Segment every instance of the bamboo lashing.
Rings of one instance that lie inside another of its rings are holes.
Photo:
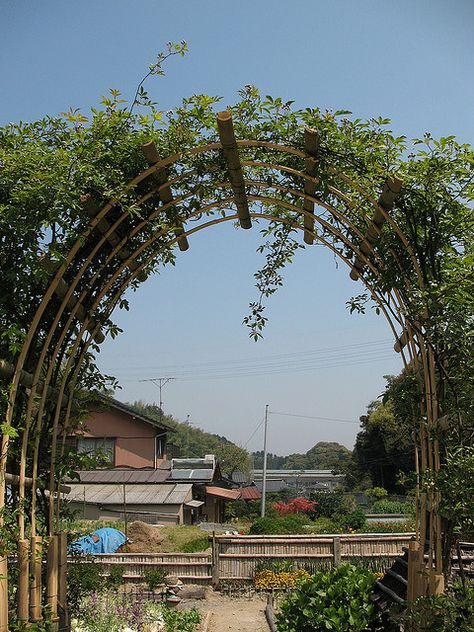
[[[9,380],[12,378],[15,372],[15,366],[4,360],[0,359],[0,379]],[[20,385],[28,389],[32,388],[34,382],[32,374],[22,369],[20,373],[20,379],[19,381]],[[59,396],[59,391],[53,387],[49,386],[47,388],[47,397],[56,402]],[[44,385],[41,381],[36,384],[36,391],[41,394],[43,391]],[[63,395],[61,402],[62,407],[67,406],[68,400],[68,395]]]
[[[308,176],[315,177],[317,163],[315,158],[319,144],[319,136],[315,130],[309,128],[305,128],[304,133],[304,148],[305,152],[308,156],[305,160],[305,171]],[[312,245],[314,241],[314,219],[306,214],[304,217],[304,242],[309,245]],[[314,196],[316,189],[316,182],[305,179],[304,184],[304,193],[310,196]],[[314,202],[307,198],[304,198],[304,209],[309,213],[314,214]]]
[[[243,229],[248,229],[252,226],[249,210],[248,200],[246,194],[242,167],[237,147],[231,113],[227,111],[217,113],[217,127],[227,167],[239,219],[240,225]]]
[[[102,218],[98,222],[95,227],[98,231],[104,235],[111,246],[114,247],[122,240],[115,231],[110,231],[111,225],[106,218]],[[91,219],[95,218],[100,210],[100,206],[96,201],[91,194],[86,194],[80,199],[83,207]],[[124,261],[128,259],[131,255],[130,251],[125,246],[117,253],[118,257]],[[128,263],[127,267],[132,271],[134,271],[138,268],[138,264],[134,259]],[[142,280],[146,279],[146,275],[142,275]]]
[[[77,306],[75,317],[81,322],[85,322],[88,318],[88,313],[85,307],[78,300],[73,294],[68,299],[67,304],[68,308],[72,310]],[[43,255],[39,261],[40,265],[51,275],[55,274],[60,264],[61,263],[52,261],[47,255]],[[69,291],[69,287],[63,279],[60,279],[54,293],[61,299],[63,299]],[[96,331],[94,334],[94,338],[97,343],[100,344],[105,340],[105,335],[100,331]],[[96,328],[97,323],[94,319],[90,319],[87,329],[91,332]]]
[[[161,160],[154,142],[150,141],[142,146],[142,150],[147,161],[150,166],[155,164]],[[175,232],[178,237],[178,246],[181,252],[188,250],[189,246],[187,238],[182,234],[185,232],[181,223],[175,230]],[[168,204],[173,201],[173,195],[170,186],[159,189],[158,196],[162,204]],[[168,181],[168,168],[163,168],[158,170],[153,174],[153,178],[160,187]]]
[[[383,226],[386,220],[386,214],[390,212],[393,207],[396,198],[401,191],[402,183],[401,179],[394,175],[387,178],[381,195],[378,201],[378,206],[375,210],[371,222],[365,234],[365,238],[360,245],[360,250],[366,257],[372,252],[374,244],[380,235]],[[350,273],[350,278],[355,281],[359,279],[361,273],[365,267],[365,263],[360,256],[356,256],[352,269]]]

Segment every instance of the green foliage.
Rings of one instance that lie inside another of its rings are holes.
[[[282,602],[277,619],[278,632],[324,632],[328,631],[341,632],[365,632],[369,630],[384,630],[375,606],[370,599],[376,577],[369,571],[349,564],[345,564],[327,572],[317,572],[309,579],[301,581],[296,589]]]
[[[367,496],[370,496],[378,500],[380,500],[387,497],[388,493],[386,489],[382,487],[373,487],[375,488],[367,489],[365,492]]]
[[[164,569],[158,568],[147,568],[144,573],[144,580],[149,590],[153,591],[160,586],[164,584],[168,573]]]
[[[205,551],[209,549],[210,545],[208,537],[200,537],[185,543],[180,547],[180,551],[189,553]]]
[[[448,589],[445,595],[419,598],[407,612],[403,618],[407,628],[415,625],[414,629],[422,629],[431,632],[471,632],[474,628],[474,587],[467,585],[464,590],[459,584]]]
[[[318,442],[304,454],[294,453],[285,457],[269,454],[267,458],[267,466],[271,469],[316,469],[339,470],[347,463],[351,455],[351,451],[344,446],[336,442]],[[254,462],[255,469],[262,469],[263,465],[263,451],[253,452]]]
[[[288,514],[290,515],[274,517],[268,516],[259,518],[250,526],[249,533],[251,535],[270,534],[299,534],[307,532],[303,527],[309,523],[308,518],[303,514]]]
[[[364,512],[360,510],[356,510],[349,513],[341,514],[335,514],[332,518],[335,524],[343,531],[354,531],[363,529],[366,525],[366,518]]]
[[[371,509],[371,513],[380,514],[405,514],[409,515],[414,513],[415,508],[413,503],[396,501],[394,500],[385,499],[383,500],[379,500],[373,503]]]
[[[188,610],[178,610],[165,607],[163,609],[163,616],[166,627],[166,632],[193,632],[201,622],[201,613],[195,608]]]
[[[345,513],[344,494],[340,491],[327,492],[318,491],[310,493],[310,499],[317,503],[314,513],[312,517],[316,518],[323,517],[329,518],[338,513]]]
[[[72,616],[79,614],[82,600],[94,594],[102,593],[107,587],[106,583],[101,575],[102,568],[100,563],[96,561],[93,557],[75,556],[73,563],[69,563],[67,572],[68,588],[68,602]]]
[[[115,565],[110,568],[109,573],[106,579],[106,585],[108,589],[116,590],[122,585],[124,581],[123,577],[125,570],[124,566],[120,565]]]

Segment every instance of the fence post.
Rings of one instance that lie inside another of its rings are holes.
[[[46,599],[51,619],[51,631],[54,632],[58,629],[58,550],[58,535],[51,535],[49,541],[47,555],[46,584]]]
[[[30,596],[30,618],[32,622],[36,622],[42,619],[41,597],[42,571],[42,538],[39,536],[33,536],[31,539],[31,573]]]
[[[418,576],[420,566],[419,561],[420,544],[416,541],[409,542],[408,555],[408,563],[407,586],[407,600],[409,603],[413,603],[419,595],[419,591],[418,587],[420,583],[420,579]]]
[[[6,556],[1,556],[0,559],[0,632],[8,632],[8,575],[7,560]]]
[[[217,589],[219,586],[219,544],[215,536],[215,531],[213,531],[212,536],[212,555],[211,559],[212,579],[212,583],[213,587]]]
[[[28,622],[29,616],[29,541],[23,538],[18,541],[18,579],[17,606],[18,620],[24,622]]]
[[[334,537],[333,540],[333,566],[335,567],[340,565],[341,563],[341,541],[340,537]]]
[[[60,532],[58,536],[59,553],[58,570],[58,599],[62,614],[62,621],[61,621],[63,629],[69,629],[69,612],[67,600],[67,534],[64,532]]]

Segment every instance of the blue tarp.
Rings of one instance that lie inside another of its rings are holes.
[[[79,554],[90,555],[108,553],[115,553],[119,547],[126,543],[127,538],[123,532],[113,528],[101,528],[88,535],[78,539],[69,545],[69,552],[73,554]]]

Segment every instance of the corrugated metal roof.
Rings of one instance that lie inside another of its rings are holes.
[[[211,486],[206,486],[206,493],[211,496],[223,498],[223,499],[235,501],[239,498],[241,490],[237,489],[234,490],[217,487]]]
[[[154,485],[146,484],[129,484],[125,485],[125,499],[127,504],[134,505],[177,504],[183,504],[192,490],[192,483],[185,484],[158,484]],[[85,502],[89,504],[112,505],[123,504],[124,500],[124,485],[114,484],[83,484],[77,483],[70,485],[71,491],[65,496],[66,500],[78,502]]]
[[[240,489],[240,499],[245,500],[259,500],[262,498],[262,494],[258,488],[254,486],[244,487]]]
[[[171,471],[170,480],[182,480],[205,481],[211,481],[213,478],[214,471],[207,469],[180,469]]]
[[[81,483],[127,483],[134,484],[147,483],[161,483],[166,481],[170,476],[170,469],[130,470],[126,469],[122,470],[113,470],[104,470],[82,471],[78,472]]]

